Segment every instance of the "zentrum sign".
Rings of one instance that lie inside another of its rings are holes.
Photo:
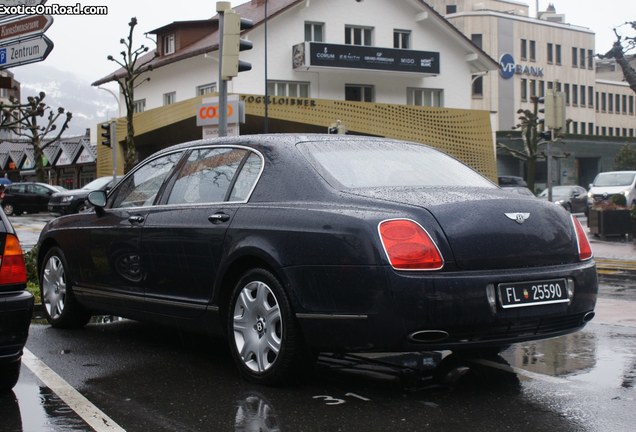
[[[505,53],[500,58],[499,63],[500,67],[499,72],[503,79],[511,79],[515,74],[532,76],[539,78],[544,76],[544,71],[543,67],[516,64],[514,57],[510,53]]]

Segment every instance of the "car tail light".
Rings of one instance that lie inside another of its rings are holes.
[[[581,259],[583,261],[591,259],[593,255],[590,243],[581,225],[576,216],[573,215],[571,216],[577,239],[577,243],[580,261]]]
[[[405,219],[395,219],[381,222],[378,227],[381,241],[391,265],[396,269],[401,270],[438,270],[443,267],[444,261],[435,243],[426,230],[417,223],[411,220]]]
[[[4,285],[15,284],[24,284],[27,280],[26,268],[21,246],[16,236],[7,233],[4,244],[4,249],[0,258],[0,284]]]

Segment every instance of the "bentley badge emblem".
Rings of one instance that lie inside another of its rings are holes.
[[[505,216],[512,220],[518,222],[516,223],[521,224],[523,223],[530,217],[530,213],[505,213]]]

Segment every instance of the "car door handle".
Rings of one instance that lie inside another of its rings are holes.
[[[214,224],[218,224],[221,223],[226,222],[230,219],[230,215],[220,212],[208,216],[208,220]]]
[[[143,223],[144,219],[144,217],[139,215],[129,216],[128,221],[132,224],[138,224]]]

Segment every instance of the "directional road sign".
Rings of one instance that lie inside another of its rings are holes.
[[[53,42],[44,35],[40,35],[26,39],[9,42],[0,46],[0,69],[4,69],[21,65],[27,64],[44,60],[53,48]]]
[[[53,24],[53,17],[49,15],[34,15],[30,16],[22,16],[5,21],[0,22],[0,43],[20,37],[23,38],[25,37],[44,33]]]

